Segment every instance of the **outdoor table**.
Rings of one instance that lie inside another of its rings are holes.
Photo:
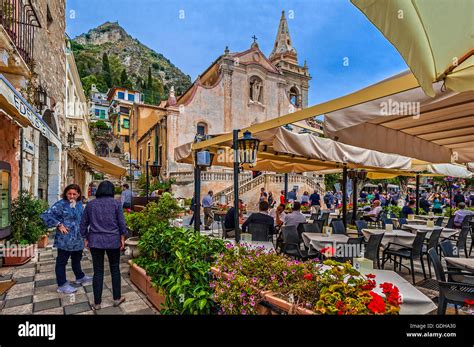
[[[334,234],[328,235],[321,233],[308,233],[304,232],[302,235],[303,240],[305,244],[309,249],[309,254],[315,254],[314,250],[318,251],[324,248],[329,246],[335,248],[336,248],[336,244],[346,244],[349,238],[348,236],[341,234]]]
[[[474,273],[474,258],[467,258],[449,257],[445,257],[446,262],[458,268],[469,271]]]
[[[384,236],[381,242],[382,246],[385,248],[390,242],[395,243],[399,245],[407,247],[411,247],[413,243],[415,238],[415,234],[403,230],[397,229],[392,230],[394,231],[387,231],[384,229],[362,229],[363,234],[365,239],[368,240],[370,235],[384,233]]]
[[[252,248],[255,248],[263,246],[265,250],[271,251],[273,250],[274,251],[275,249],[273,243],[269,241],[242,241],[241,239],[240,244],[243,245],[248,245]],[[235,245],[235,240],[233,239],[229,239],[227,240],[224,241],[232,244]]]
[[[430,238],[432,231],[436,228],[442,228],[441,237],[442,239],[450,238],[460,232],[461,231],[457,229],[445,228],[434,226],[436,227],[431,227],[424,225],[404,225],[403,227],[410,230],[411,231],[427,231],[426,238]]]
[[[439,219],[437,218],[442,216],[438,215],[434,215],[433,217],[431,217],[428,215],[415,215],[415,218],[420,219],[430,220],[431,219],[436,219],[434,220]],[[448,221],[446,220],[450,219],[448,217],[444,217],[444,220]]]
[[[373,269],[373,270],[362,269],[360,273],[367,274],[374,274],[377,285],[373,290],[376,293],[383,296],[382,290],[379,285],[385,282],[389,282],[398,287],[399,290],[402,297],[402,302],[400,306],[400,314],[406,315],[419,314],[427,314],[438,308],[431,299],[421,292],[414,286],[394,271]]]
[[[427,221],[428,220],[422,219],[415,219],[413,220],[407,220],[407,225],[425,225]]]

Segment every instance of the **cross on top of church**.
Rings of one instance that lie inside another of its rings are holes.
[[[254,34],[252,37],[252,38],[254,41],[255,44],[257,39],[257,38]]]

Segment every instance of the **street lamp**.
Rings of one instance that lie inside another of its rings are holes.
[[[75,135],[77,131],[77,126],[71,127],[73,126],[70,126],[70,130],[67,134],[67,141],[70,149],[71,148],[74,146],[75,142]]]
[[[47,93],[45,88],[41,85],[39,85],[36,90],[36,97],[37,105],[39,106],[40,110],[41,111],[43,107],[47,105]]]
[[[252,135],[249,131],[245,131],[242,138],[237,140],[238,156],[238,162],[241,164],[254,164],[257,160],[257,153],[260,140],[252,137]]]

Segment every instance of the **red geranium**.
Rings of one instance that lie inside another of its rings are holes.
[[[363,290],[369,290],[369,291],[375,288],[376,286],[376,281],[374,280],[369,279],[366,284],[362,285],[361,288]]]
[[[382,288],[382,292],[386,295],[387,300],[390,304],[394,306],[398,306],[399,305],[401,300],[398,287],[394,286],[392,283],[387,282],[380,284],[380,286]]]
[[[307,280],[311,280],[309,281],[313,280],[313,275],[310,273],[306,273],[308,274],[304,274],[303,278]]]
[[[371,297],[372,295],[372,299],[371,302],[367,305],[368,309],[374,313],[384,313],[386,309],[386,306],[384,301],[382,297],[374,292],[370,292]]]
[[[376,277],[374,274],[367,274],[366,277],[370,279],[372,279]]]
[[[466,300],[468,299],[464,300],[464,304],[469,306],[473,305],[471,306],[474,306],[474,300]]]

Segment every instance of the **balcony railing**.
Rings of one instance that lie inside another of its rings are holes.
[[[28,66],[32,62],[33,56],[34,40],[35,28],[40,28],[41,26],[36,13],[29,0],[0,0],[0,23],[16,47],[18,52]]]

